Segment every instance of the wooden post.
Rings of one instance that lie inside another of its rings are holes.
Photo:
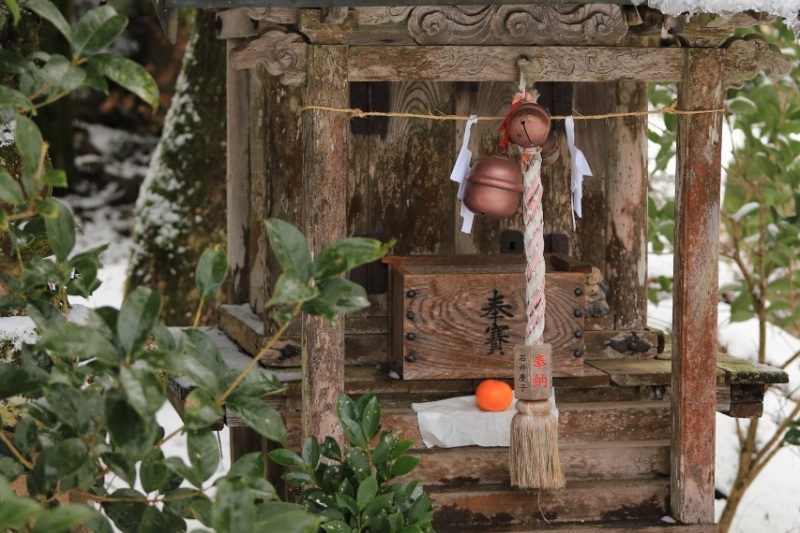
[[[647,117],[643,115],[616,118],[609,121],[609,131],[606,144],[608,167],[606,187],[607,215],[606,222],[605,278],[609,284],[608,304],[615,316],[615,329],[643,329],[646,325],[647,303],[647,204],[648,184],[647,161]],[[646,82],[621,81],[613,84],[612,91],[614,111],[625,112],[646,112],[648,103]]]
[[[347,138],[347,114],[315,110],[309,110],[303,116],[304,185],[303,189],[305,209],[304,229],[313,253],[318,253],[328,244],[344,237],[346,232]],[[342,318],[330,323],[320,318],[304,315],[302,321],[303,327],[302,344],[303,348],[302,361],[303,376],[302,387],[303,437],[314,435],[319,437],[329,435],[340,439],[342,433],[337,420],[335,408],[338,394],[344,387],[344,326]],[[348,108],[349,98],[347,76],[347,47],[340,45],[309,45],[308,74],[305,103],[340,108]]]
[[[722,115],[718,111],[700,114],[678,116],[675,241],[674,246],[674,306],[673,319],[671,505],[673,516],[682,523],[714,523],[715,398],[717,335],[718,265]],[[683,82],[679,84],[678,95],[681,110],[715,110],[723,106],[723,50],[688,49],[686,53]]]
[[[249,116],[249,99],[248,84],[249,70],[236,70],[227,62],[226,78],[227,108],[227,202],[227,252],[229,265],[228,286],[228,302],[235,304],[247,302],[249,298],[248,253],[249,227],[249,191],[250,187],[249,158],[249,134],[247,117]],[[227,43],[227,53],[240,44],[240,40],[229,39]]]

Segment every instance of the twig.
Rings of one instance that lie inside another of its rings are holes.
[[[0,438],[3,442],[9,449],[18,461],[26,467],[27,469],[32,470],[34,469],[34,465],[24,457],[14,445],[8,438],[5,433],[5,431],[0,431]]]

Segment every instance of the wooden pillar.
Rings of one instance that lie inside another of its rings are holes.
[[[248,70],[235,70],[228,60],[226,73],[227,111],[227,170],[226,174],[227,188],[227,252],[229,265],[228,284],[228,302],[235,304],[247,302],[249,298],[248,255],[249,225],[249,198],[250,182],[249,153],[250,149],[248,123],[249,111]],[[242,40],[228,39],[227,44],[227,54]]]
[[[715,408],[717,336],[718,265],[722,114],[712,113],[678,116],[676,200],[676,220],[674,250],[674,307],[673,318],[671,504],[673,516],[682,523],[714,523]],[[687,49],[683,77],[678,90],[680,110],[717,110],[723,105],[723,51],[711,49]]]
[[[646,325],[647,303],[647,206],[648,184],[647,159],[647,117],[643,115],[614,118],[609,121],[609,133],[607,137],[607,147],[609,165],[606,184],[607,220],[606,225],[605,276],[609,286],[608,304],[615,316],[615,329],[643,329]],[[647,84],[633,81],[621,81],[613,84],[611,93],[614,110],[621,112],[646,112],[648,107]]]
[[[347,156],[347,114],[310,109],[303,114],[304,163],[303,167],[305,212],[304,217],[304,231],[314,254],[318,253],[328,244],[345,236],[347,224],[346,212]],[[310,435],[323,436],[330,435],[340,439],[342,433],[337,420],[335,408],[338,394],[344,387],[344,324],[341,318],[332,323],[317,317],[303,315],[302,362],[303,377],[302,386],[303,438]],[[347,77],[347,47],[342,45],[308,45],[308,72],[305,102],[328,107],[347,108],[349,101]]]

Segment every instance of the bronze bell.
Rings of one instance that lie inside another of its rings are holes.
[[[518,163],[510,159],[505,152],[498,149],[489,156],[475,162],[468,173],[463,202],[472,212],[492,219],[507,218],[512,216],[516,213],[523,187],[522,173]]]
[[[555,131],[551,131],[541,149],[542,165],[547,166],[551,165],[556,161],[557,161],[560,155],[560,144],[558,140],[557,134]]]
[[[551,125],[551,120],[549,112],[541,105],[535,103],[525,102],[511,112],[507,131],[510,142],[524,148],[530,148],[543,145],[547,139]]]

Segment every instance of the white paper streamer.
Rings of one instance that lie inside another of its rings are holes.
[[[575,229],[576,223],[575,217],[582,218],[582,185],[584,176],[589,177],[593,176],[592,172],[586,159],[582,151],[575,146],[574,120],[572,116],[568,116],[565,121],[565,125],[569,151],[571,158],[571,180],[573,229]]]
[[[461,231],[467,234],[471,233],[474,217],[474,213],[469,210],[463,203],[464,193],[467,181],[466,177],[469,170],[472,157],[472,153],[468,146],[470,139],[471,128],[478,120],[476,115],[471,115],[466,124],[461,148],[457,159],[451,174],[450,180],[459,184],[459,188],[457,196],[461,203],[460,214],[463,219]]]

